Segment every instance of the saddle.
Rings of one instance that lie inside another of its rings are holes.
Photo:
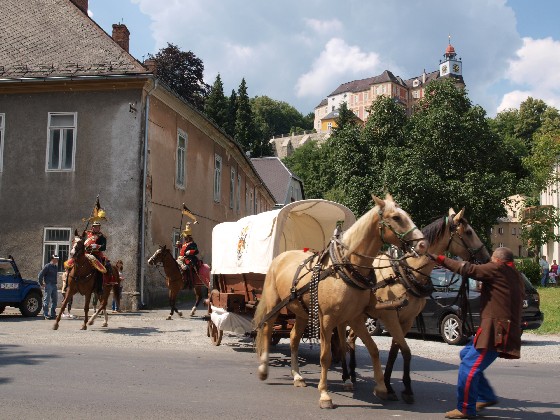
[[[94,256],[90,254],[86,254],[86,256],[91,265],[98,271],[104,274],[106,273],[106,269],[104,265]],[[64,262],[64,267],[68,269],[70,269],[74,266],[75,262],[72,258]]]

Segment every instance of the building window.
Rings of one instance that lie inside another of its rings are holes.
[[[494,229],[492,226],[490,229],[490,234],[493,234],[494,233]]]
[[[364,101],[368,101],[369,97],[369,93],[367,92],[365,92],[364,95]]]
[[[327,125],[327,131],[330,132],[332,131],[332,122],[328,122]]]
[[[246,184],[246,198],[245,196],[246,201],[245,204],[246,214],[250,214],[250,196],[249,194],[250,188],[249,184]]]
[[[504,247],[504,243],[501,242],[497,245],[500,247]]]
[[[43,255],[43,265],[48,263],[51,259],[53,254],[59,255],[58,269],[60,271],[64,270],[63,264],[69,257],[71,230],[70,228],[44,228]]]
[[[501,228],[498,228],[498,232],[499,234],[503,234],[504,232],[504,231],[503,227],[499,227]]]
[[[221,181],[222,161],[222,157],[216,154],[215,156],[215,160],[214,183],[214,201],[219,203],[221,200]]]
[[[186,184],[185,180],[186,176],[186,155],[187,141],[187,137],[186,133],[181,130],[178,130],[177,137],[177,151],[176,156],[177,160],[176,167],[176,185],[179,187],[184,188]]]
[[[240,205],[241,187],[241,174],[238,174],[237,178],[236,205],[236,210],[238,214],[240,211]]]
[[[514,226],[511,230],[512,235],[516,235],[516,229]]]
[[[74,161],[76,137],[76,125],[77,113],[48,113],[48,132],[47,157],[46,171],[70,171],[74,170]]]
[[[230,208],[232,209],[234,208],[235,196],[235,190],[236,176],[236,172],[235,168],[231,167],[230,182]]]
[[[250,191],[250,214],[255,214],[255,208],[254,193],[252,188]]]
[[[3,158],[4,138],[5,116],[5,114],[0,114],[0,172],[4,171],[3,170]]]
[[[178,257],[180,249],[176,246],[178,241],[180,244],[181,238],[181,233],[180,229],[178,229],[174,228],[172,232],[172,253],[175,259]]]

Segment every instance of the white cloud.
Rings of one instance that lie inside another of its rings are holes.
[[[505,76],[517,89],[505,94],[498,108],[498,112],[511,108],[518,108],[521,103],[530,96],[544,101],[549,105],[556,107],[560,106],[560,80],[558,76],[558,70],[560,66],[560,41],[556,41],[551,38],[537,39],[523,38],[523,46],[515,53],[515,58],[511,59]]]
[[[91,18],[93,18],[94,14],[93,13],[89,8],[87,11],[88,16]]]
[[[357,74],[361,74],[366,71],[374,75],[379,72],[380,60],[379,55],[374,52],[368,53],[361,51],[360,47],[347,45],[344,40],[337,38],[333,38],[327,42],[324,49],[319,56],[314,62],[310,71],[300,76],[296,85],[296,93],[298,97],[309,96],[316,96],[319,91],[325,96],[337,86],[332,86],[340,75],[346,75],[350,77]]]
[[[342,22],[337,19],[325,20],[321,20],[309,18],[308,19],[304,19],[304,21],[308,27],[309,27],[319,34],[332,34],[342,30],[343,26]]]

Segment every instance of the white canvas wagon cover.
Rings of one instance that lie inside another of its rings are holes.
[[[285,251],[306,248],[319,251],[325,248],[333,235],[337,221],[341,221],[345,230],[349,228],[356,220],[352,211],[342,204],[330,201],[318,199],[298,200],[279,209],[265,212],[245,217],[235,222],[227,222],[221,223],[214,227],[212,235],[212,274],[266,273],[273,258]]]

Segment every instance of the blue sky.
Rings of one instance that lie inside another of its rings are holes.
[[[111,33],[113,23],[125,23],[130,31],[130,52],[141,61],[170,42],[186,51],[190,50],[205,63],[205,82],[212,84],[217,74],[221,75],[226,95],[239,86],[242,78],[246,79],[249,96],[264,95],[287,102],[306,115],[341,83],[378,75],[386,69],[406,79],[437,69],[451,34],[451,42],[463,63],[463,74],[472,103],[482,106],[490,116],[510,107],[516,108],[529,96],[543,100],[548,104],[560,109],[560,0],[478,0],[460,1],[438,0],[345,0],[285,0],[281,1],[259,0],[89,0],[89,14],[106,32]]]

